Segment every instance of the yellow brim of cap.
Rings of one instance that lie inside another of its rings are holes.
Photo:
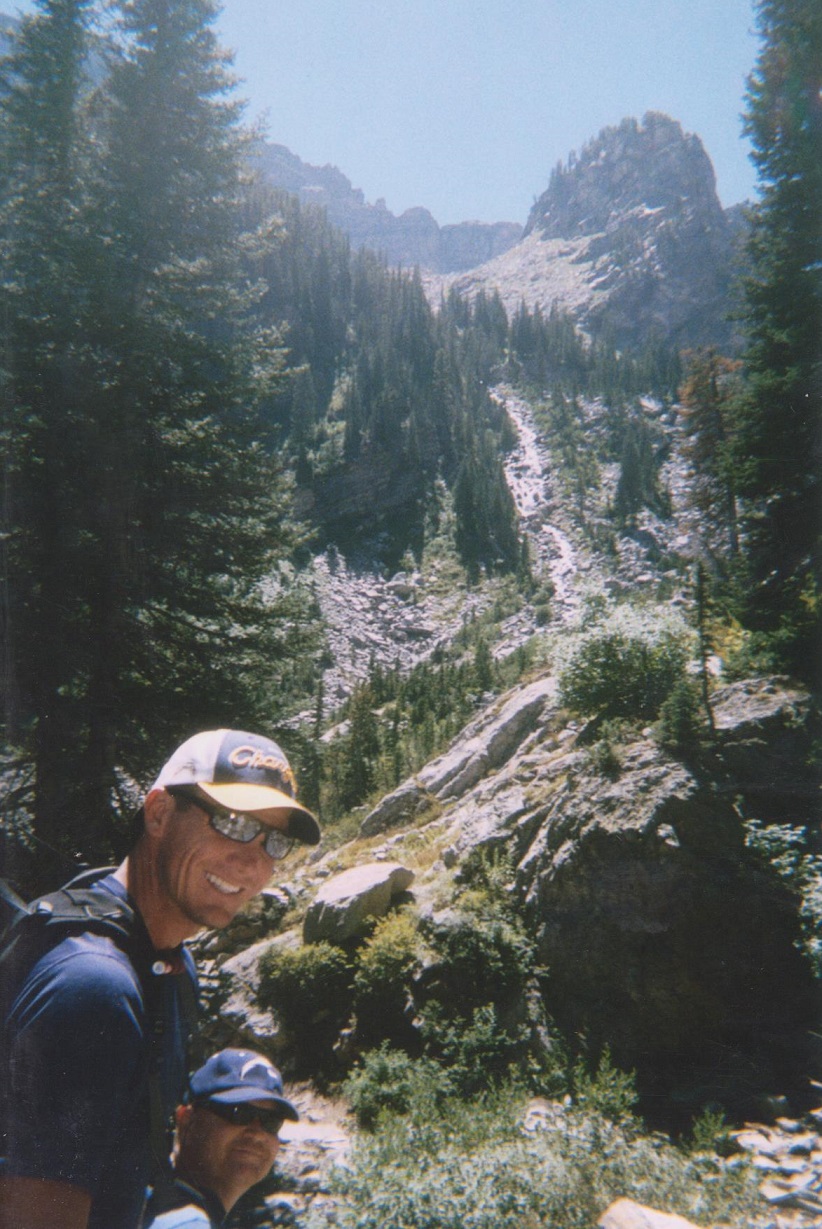
[[[306,811],[303,807],[287,794],[271,787],[246,783],[209,783],[197,782],[197,788],[225,809],[250,813],[257,813],[275,809]]]
[[[298,841],[312,845],[318,844],[321,838],[319,825],[313,813],[285,793],[272,787],[256,784],[235,782],[225,783],[198,782],[195,787],[225,810],[250,813],[265,818],[267,811],[288,811],[288,822],[287,833]]]

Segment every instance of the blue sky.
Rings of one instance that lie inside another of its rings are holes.
[[[225,46],[232,49],[250,119],[265,118],[268,139],[284,144],[308,163],[336,165],[372,203],[382,196],[393,213],[424,204],[441,224],[473,219],[524,221],[533,202],[547,186],[551,168],[607,126],[651,110],[664,111],[701,138],[716,171],[719,196],[725,206],[754,197],[755,177],[741,129],[745,83],[758,51],[752,0],[289,0],[226,0],[216,28]],[[33,1],[0,0],[0,8],[30,11]]]

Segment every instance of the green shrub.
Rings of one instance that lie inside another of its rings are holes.
[[[474,1008],[468,1020],[461,1016],[449,1019],[435,1003],[427,1010],[423,1020],[422,1035],[429,1050],[437,1056],[446,1069],[451,1082],[460,1094],[470,1096],[497,1084],[505,1077],[509,1077],[513,1068],[523,1057],[528,1035],[526,1026],[505,1027],[500,1023],[495,1005],[489,1004]]]
[[[400,1039],[409,1030],[404,1015],[412,975],[419,962],[420,941],[413,917],[408,912],[396,912],[380,920],[371,936],[358,951],[354,975],[354,1007],[357,1018],[358,1039],[361,1043],[383,1038]]]
[[[660,709],[659,740],[662,746],[674,751],[686,751],[698,748],[704,735],[706,723],[698,684],[692,679],[683,677],[676,682]]]
[[[596,1068],[593,1073],[582,1060],[576,1065],[573,1075],[574,1092],[577,1103],[587,1112],[595,1112],[615,1123],[623,1123],[632,1119],[638,1099],[634,1072],[624,1072],[613,1064],[609,1047],[605,1045]]]
[[[457,876],[458,883],[470,890],[460,895],[458,903],[462,911],[475,914],[494,910],[501,917],[511,918],[512,912],[510,892],[515,873],[513,857],[507,846],[478,846],[469,852]]]
[[[436,1113],[447,1096],[453,1092],[449,1079],[438,1064],[427,1058],[412,1059],[404,1051],[392,1049],[386,1042],[380,1048],[365,1054],[360,1063],[343,1084],[342,1091],[349,1103],[359,1125],[370,1130],[385,1113],[406,1114],[414,1110],[416,1116]]]
[[[623,765],[623,759],[616,741],[611,733],[603,728],[602,735],[590,748],[588,752],[588,761],[594,770],[604,776],[615,779],[620,775]],[[606,727],[611,723],[605,723]]]
[[[659,1139],[645,1139],[592,1113],[558,1109],[546,1129],[525,1135],[521,1126],[525,1098],[517,1088],[502,1087],[495,1095],[463,1101],[450,1096],[437,1105],[412,1099],[410,1111],[403,1115],[384,1112],[373,1135],[361,1137],[346,1171],[337,1171],[333,1180],[344,1201],[334,1210],[339,1229],[543,1229],[585,1229],[597,1223],[604,1209],[620,1196],[705,1224],[722,1222],[729,1229],[745,1229],[762,1215],[755,1171],[727,1169],[705,1157],[690,1157]],[[308,1229],[320,1227],[309,1218]]]
[[[472,908],[433,930],[429,938],[436,963],[428,969],[433,976],[427,987],[428,999],[421,1008],[422,1034],[426,1054],[441,1061],[462,1093],[469,1093],[505,1078],[512,1063],[523,1061],[527,1053],[528,1030],[522,1021],[522,1001],[526,983],[534,972],[534,949],[520,922],[510,914],[508,902],[501,906],[491,893],[502,886],[494,877],[508,878],[504,854],[496,863],[491,855],[474,861],[467,878],[478,886],[468,888],[460,900],[461,909],[467,902]]]
[[[719,1108],[708,1106],[693,1121],[687,1146],[689,1150],[695,1153],[704,1152],[712,1153],[728,1139],[728,1132],[724,1112]]]
[[[661,705],[684,674],[686,655],[682,639],[666,631],[654,639],[646,635],[600,630],[585,638],[560,675],[561,699],[567,707],[578,713],[646,720],[655,718]]]
[[[259,998],[263,1006],[271,1007],[282,1020],[293,1041],[298,1065],[307,1064],[321,1068],[330,1059],[330,1047],[350,1014],[352,1002],[352,967],[349,958],[341,948],[324,941],[294,949],[274,948],[262,958]]]
[[[440,991],[438,995],[452,1013],[470,1016],[474,1008],[490,1003],[504,1004],[516,998],[534,967],[534,948],[522,924],[495,905],[492,899],[484,900],[484,894],[478,894],[476,911],[461,914],[447,925],[436,928],[431,935],[431,944],[438,958]]]

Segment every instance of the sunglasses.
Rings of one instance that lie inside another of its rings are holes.
[[[216,809],[203,801],[199,795],[180,787],[169,787],[168,792],[176,797],[181,797],[207,813],[210,826],[217,832],[231,840],[244,844],[250,843],[261,833],[267,833],[263,842],[263,849],[272,860],[280,860],[287,855],[293,844],[293,839],[281,830],[272,828],[246,813]]]
[[[247,1103],[226,1104],[210,1101],[205,1101],[198,1104],[229,1124],[240,1127],[245,1127],[256,1123],[267,1133],[273,1136],[278,1136],[284,1120],[277,1110],[263,1108]]]

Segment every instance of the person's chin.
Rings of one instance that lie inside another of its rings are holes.
[[[273,1160],[269,1160],[267,1156],[255,1149],[238,1146],[233,1152],[233,1159],[239,1168],[243,1168],[249,1175],[253,1175],[253,1182],[258,1182],[267,1176],[273,1165]]]

